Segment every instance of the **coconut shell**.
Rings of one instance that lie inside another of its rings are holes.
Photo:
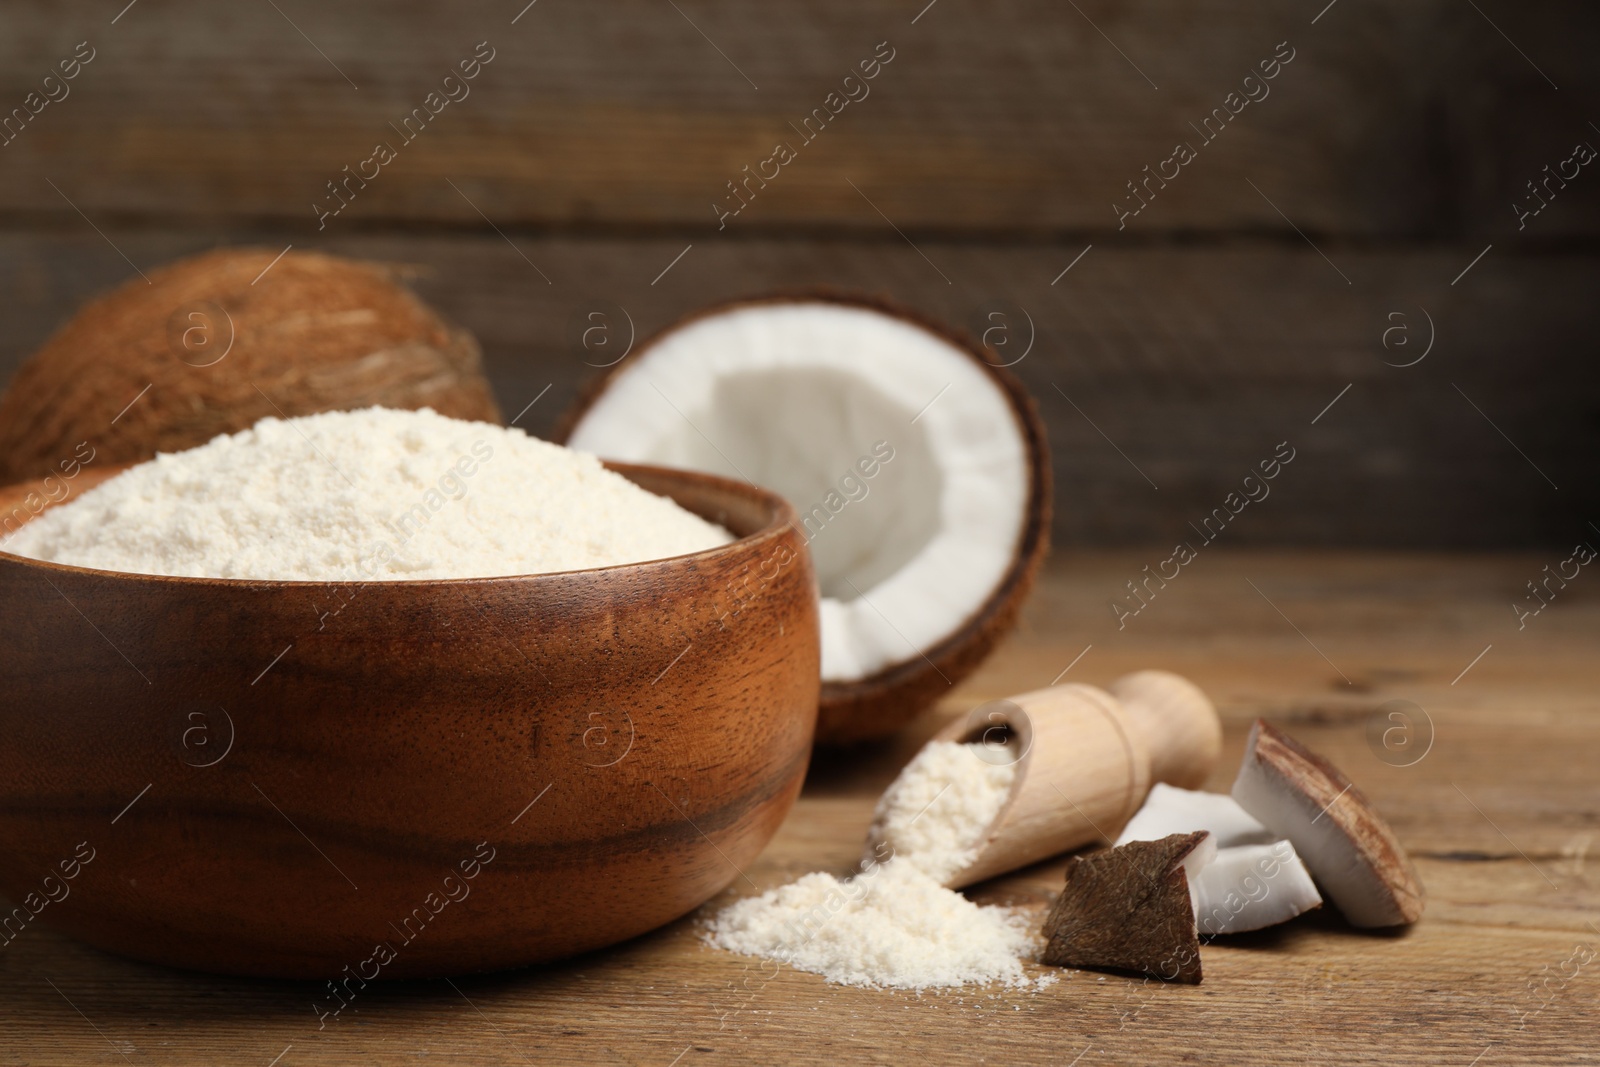
[[[20,368],[0,403],[0,484],[52,474],[82,441],[93,445],[96,463],[130,463],[202,444],[219,434],[239,431],[268,415],[292,416],[377,405],[405,409],[429,407],[452,417],[499,422],[499,413],[481,369],[481,352],[469,331],[449,325],[380,266],[314,253],[287,252],[275,264],[276,249],[227,249],[194,256],[135,279],[89,303]]]
[[[1203,832],[1175,834],[1156,841],[1137,841],[1069,860],[1064,888],[1043,923],[1042,931],[1047,943],[1040,960],[1048,965],[1140,973],[1170,981],[1198,985],[1203,977],[1194,912],[1183,862],[1208,836]]]
[[[1051,514],[1051,470],[1044,426],[1032,397],[1010,372],[985,360],[982,347],[968,334],[933,321],[888,298],[822,287],[782,291],[719,303],[698,310],[660,329],[639,344],[632,359],[620,361],[593,378],[561,420],[552,439],[565,444],[591,406],[627,368],[659,340],[693,322],[748,306],[803,302],[824,302],[864,308],[908,321],[945,340],[967,354],[987,374],[1011,405],[1027,455],[1027,511],[1011,565],[984,604],[947,638],[918,655],[851,683],[823,681],[816,736],[818,745],[851,745],[887,737],[926,710],[981,664],[1016,623],[1021,604],[1032,587],[1049,545]]]
[[[1295,796],[1305,808],[1319,811],[1316,821],[1328,819],[1324,826],[1343,841],[1338,866],[1355,865],[1375,896],[1357,916],[1320,874],[1311,842],[1295,845],[1313,876],[1324,882],[1329,896],[1355,927],[1376,928],[1416,923],[1425,908],[1425,890],[1412,861],[1392,829],[1367,796],[1334,764],[1259,717],[1248,735],[1240,779],[1254,766],[1284,794]],[[1291,824],[1280,822],[1280,812],[1265,809],[1249,812],[1275,831],[1286,833]]]

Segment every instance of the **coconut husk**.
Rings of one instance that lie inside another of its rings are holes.
[[[82,441],[90,443],[96,465],[134,462],[203,444],[216,435],[245,429],[260,419],[376,405],[406,409],[430,407],[448,416],[498,422],[500,414],[482,372],[480,349],[469,331],[448,324],[380,265],[291,250],[275,262],[276,249],[225,249],[194,256],[149,273],[91,301],[23,364],[0,402],[0,483],[55,474]]]
[[[1140,973],[1169,981],[1198,984],[1202,977],[1197,929],[1184,861],[1208,836],[1203,832],[1171,835],[1158,841],[1137,841],[1070,860],[1065,885],[1042,926],[1047,943],[1041,962],[1052,965]]]

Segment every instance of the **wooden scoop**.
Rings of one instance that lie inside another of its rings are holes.
[[[950,888],[960,888],[1098,840],[1110,841],[1143,803],[1153,781],[1192,789],[1203,784],[1220,755],[1221,726],[1212,703],[1195,685],[1173,673],[1148,669],[1119,678],[1107,691],[1081,684],[1055,685],[983,706],[979,720],[956,721],[936,735],[933,741],[994,742],[1004,732],[1006,745],[993,749],[999,759],[1016,759],[1016,774],[1007,798],[985,833],[972,862],[945,881]]]

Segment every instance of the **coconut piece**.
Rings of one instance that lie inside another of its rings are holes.
[[[1048,914],[1041,930],[1047,941],[1041,960],[1052,965],[1139,972],[1167,980],[1198,984],[1202,977],[1192,881],[1217,852],[1207,833],[1173,834],[1156,842],[1138,841],[1071,859],[1067,868],[1065,887]]]
[[[1175,833],[1207,831],[1217,846],[1216,856],[1190,881],[1195,893],[1195,917],[1202,936],[1245,932],[1280,923],[1321,905],[1322,898],[1290,841],[1274,840],[1275,835],[1228,795],[1188,790],[1158,783],[1153,786],[1145,804],[1124,829],[1115,844],[1159,840]]]
[[[1321,906],[1322,899],[1290,840],[1282,840],[1271,843],[1219,848],[1214,858],[1190,881],[1194,890],[1196,922],[1201,935],[1231,934],[1257,930],[1286,921]]]
[[[479,346],[468,331],[450,326],[380,266],[318,254],[270,249],[238,249],[208,252],[150,272],[89,303],[20,368],[0,403],[0,484],[59,473],[86,442],[96,465],[131,463],[205,444],[217,435],[244,430],[264,418],[378,406],[406,409],[428,407],[455,418],[499,422],[499,413],[482,373]]]
[[[1385,927],[1415,922],[1423,911],[1424,891],[1411,862],[1391,829],[1362,794],[1338,768],[1259,718],[1249,734],[1245,757],[1231,793],[1244,809],[1276,833],[1289,839],[1318,883],[1351,924],[1358,927]]]
[[[780,492],[796,506],[820,580],[823,684],[817,739],[828,744],[887,736],[971,673],[1013,623],[1046,549],[1049,525],[1049,471],[1042,424],[1021,385],[973,342],[881,301],[827,294],[758,297],[707,309],[641,344],[590,388],[556,439],[615,460],[694,468],[750,480]],[[742,595],[757,595],[753,581]]]
[[[1151,789],[1144,804],[1124,828],[1114,844],[1120,845],[1136,840],[1158,840],[1172,834],[1204,830],[1210,832],[1217,847],[1223,850],[1236,846],[1272,843],[1276,836],[1241,807],[1230,795],[1183,789],[1158,781]]]

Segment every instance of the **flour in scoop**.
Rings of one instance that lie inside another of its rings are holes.
[[[909,860],[938,882],[947,880],[975,859],[983,835],[998,814],[1015,778],[1015,764],[993,760],[994,750],[980,743],[965,744],[951,741],[933,741],[924,746],[880,798],[875,813],[873,839],[885,843],[897,857]]]
[[[1033,923],[1016,909],[978,905],[940,882],[967,864],[1009,791],[1015,767],[985,761],[984,746],[935,741],[921,751],[879,801],[875,831],[879,844],[851,879],[813,872],[795,882],[728,906],[711,923],[707,939],[719,948],[780,962],[840,984],[918,990],[986,983],[1015,987],[1048,985],[1057,975],[1030,978],[1021,961],[1036,954],[1039,945]]]
[[[730,533],[604,468],[595,457],[530,437],[521,430],[448,418],[429,410],[403,411],[373,408],[284,419],[266,418],[251,428],[183,452],[159,455],[38,516],[0,543],[3,551],[60,563],[134,573],[239,579],[363,581],[483,577],[567,571],[662,559],[731,542]]]

